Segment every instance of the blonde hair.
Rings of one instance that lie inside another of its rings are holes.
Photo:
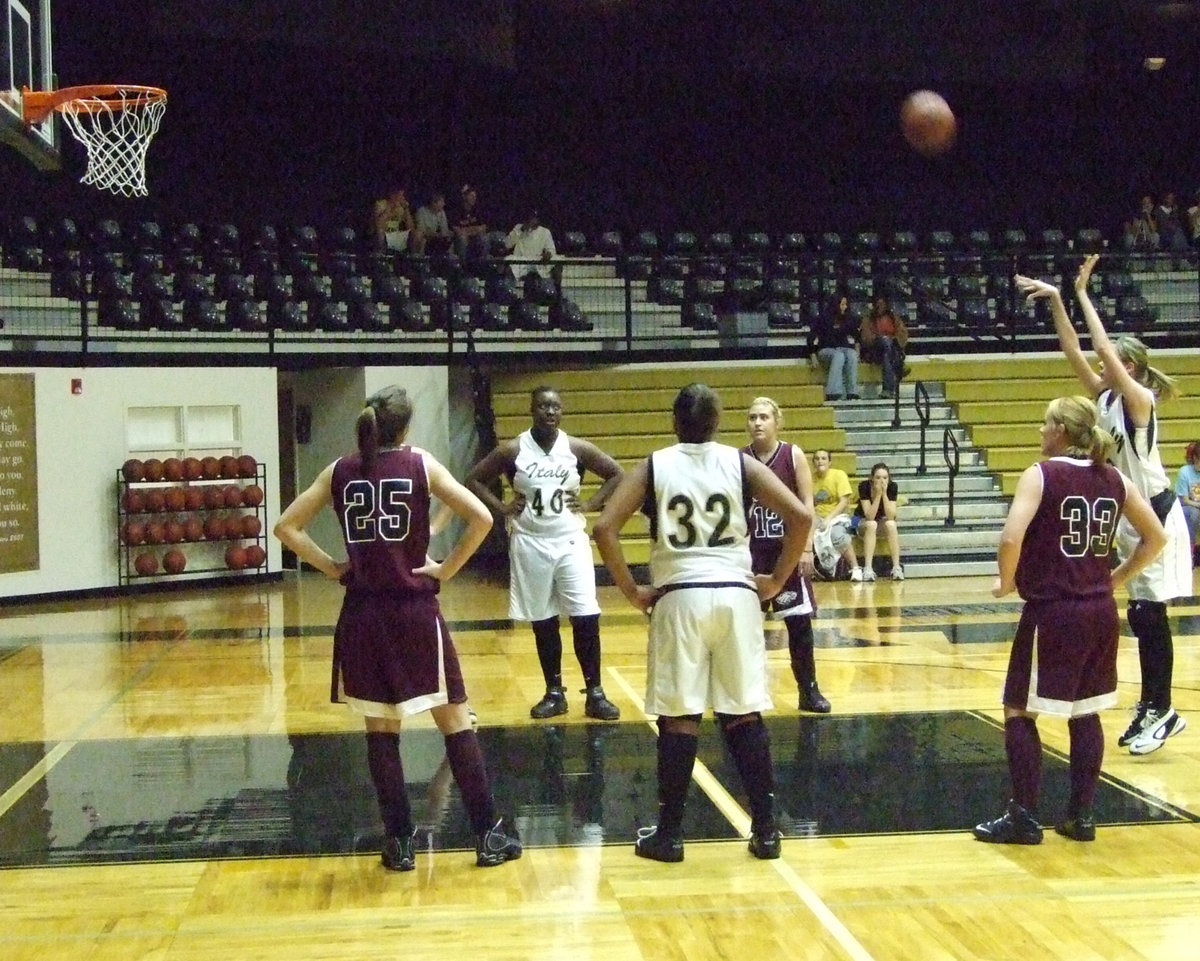
[[[1069,453],[1089,457],[1096,466],[1105,463],[1111,450],[1115,447],[1115,442],[1111,435],[1100,426],[1098,409],[1093,401],[1083,396],[1058,397],[1050,402],[1046,411],[1046,421],[1064,427]]]
[[[748,411],[756,406],[765,406],[770,408],[777,424],[782,427],[783,421],[783,415],[779,406],[771,397],[761,396],[754,399],[749,406]]]
[[[1179,394],[1175,379],[1149,364],[1149,351],[1145,344],[1137,338],[1130,335],[1123,335],[1117,339],[1114,346],[1121,360],[1133,366],[1133,376],[1136,381],[1154,392],[1156,396],[1166,399],[1175,399]]]

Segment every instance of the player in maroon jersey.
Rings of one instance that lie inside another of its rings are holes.
[[[1113,592],[1154,559],[1167,537],[1154,511],[1130,480],[1105,462],[1113,438],[1099,426],[1097,406],[1086,397],[1063,397],[1050,402],[1041,433],[1043,459],[1021,475],[1000,541],[994,596],[1003,597],[1016,589],[1025,602],[1011,652],[1003,695],[1006,749],[1013,792],[1005,814],[974,827],[976,839],[997,843],[1038,844],[1043,832],[1036,816],[1041,776],[1041,745],[1035,719],[1040,712],[1069,718],[1071,792],[1066,816],[1054,830],[1078,842],[1095,840],[1095,823],[1092,805],[1103,757],[1103,734],[1098,711],[1117,705],[1116,660],[1119,624]],[[1114,569],[1111,564],[1112,539],[1122,513],[1140,537],[1135,549]]]
[[[453,576],[482,543],[492,524],[490,511],[429,453],[404,444],[413,408],[403,388],[392,386],[370,397],[356,424],[358,453],[335,460],[280,516],[273,533],[302,560],[347,586],[335,633],[331,700],[348,704],[365,719],[369,766],[386,832],[382,861],[387,869],[405,871],[414,869],[413,823],[399,750],[401,719],[428,710],[445,739],[446,753],[477,837],[477,865],[494,866],[522,856],[520,841],[495,814],[487,770],[470,718],[459,660],[436,599],[441,583]],[[465,532],[441,562],[428,559],[431,494],[466,522]],[[305,529],[326,505],[335,508],[349,560],[338,562],[313,541]]]
[[[806,712],[829,713],[832,705],[819,689],[815,675],[814,642],[812,619],[816,613],[816,603],[812,593],[813,554],[811,536],[798,566],[777,596],[764,604],[764,610],[786,625],[791,668],[799,690],[799,709]],[[772,472],[812,510],[812,480],[807,458],[799,446],[778,440],[783,417],[777,403],[769,397],[758,397],[751,403],[747,416],[747,428],[752,442],[742,449],[744,453],[753,456],[772,470]],[[754,573],[770,573],[782,547],[784,533],[782,520],[763,505],[755,502],[750,511],[750,548]]]

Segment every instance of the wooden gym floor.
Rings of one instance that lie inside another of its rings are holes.
[[[1170,608],[1176,640],[1175,704],[1193,725],[1155,754],[1136,759],[1114,745],[1137,693],[1137,655],[1131,636],[1121,638],[1122,709],[1105,714],[1106,754],[1095,844],[1077,844],[1049,832],[1041,847],[990,846],[973,841],[970,826],[999,812],[1008,790],[997,698],[1019,604],[990,598],[990,578],[818,584],[818,675],[835,711],[825,718],[799,714],[785,651],[770,642],[775,711],[769,719],[782,815],[788,835],[780,861],[757,862],[746,852],[744,803],[711,721],[706,721],[688,810],[686,862],[667,866],[633,857],[632,836],[654,813],[654,731],[641,710],[646,624],[612,588],[601,588],[606,691],[624,712],[618,724],[587,722],[568,630],[564,663],[571,713],[548,724],[527,716],[543,687],[528,626],[509,624],[504,583],[470,571],[446,586],[442,604],[458,644],[499,804],[518,823],[527,846],[522,860],[490,871],[474,867],[467,824],[430,720],[423,716],[408,725],[403,752],[419,829],[418,871],[392,875],[378,865],[379,826],[357,718],[327,701],[331,636],[341,589],[314,574],[289,574],[278,583],[0,608],[0,956],[7,960],[440,958],[458,950],[482,958],[702,961],[709,959],[1148,959],[1195,959],[1200,941],[1200,598]],[[1052,824],[1066,794],[1065,722],[1041,721],[1046,756],[1042,819]]]

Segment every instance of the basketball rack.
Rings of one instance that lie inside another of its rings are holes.
[[[166,105],[167,93],[161,88],[128,84],[101,84],[70,87],[52,91],[36,91],[25,88],[22,92],[22,119],[27,126],[40,123],[56,110],[61,115],[74,136],[87,149],[87,168],[80,182],[124,196],[145,196],[147,192],[145,176],[145,159],[150,142],[158,131]]]

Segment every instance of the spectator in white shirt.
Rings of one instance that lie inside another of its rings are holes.
[[[506,247],[510,252],[506,259],[510,261],[511,268],[515,277],[520,280],[528,274],[535,271],[545,277],[555,277],[556,271],[548,265],[558,256],[552,235],[549,229],[541,225],[537,210],[531,210],[524,222],[514,227],[507,236],[505,242]]]

